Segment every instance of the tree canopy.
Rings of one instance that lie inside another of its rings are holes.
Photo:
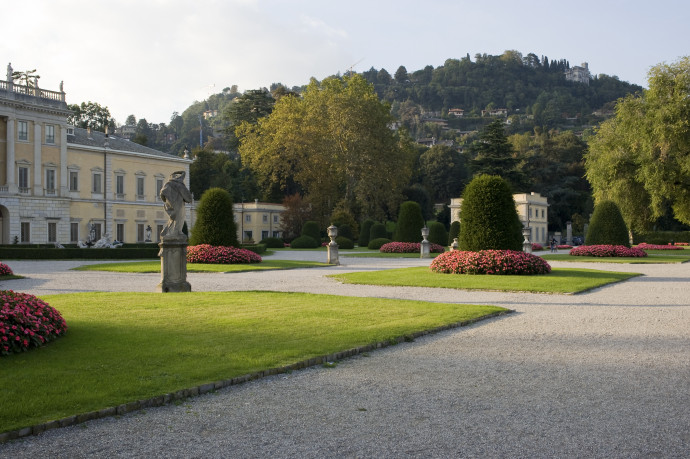
[[[618,205],[627,224],[635,231],[645,231],[671,207],[675,219],[690,225],[690,57],[683,57],[677,62],[670,64],[660,64],[652,68],[648,75],[649,89],[640,94],[624,98],[617,103],[615,117],[603,123],[589,142],[589,151],[586,157],[587,178],[591,184],[596,201],[611,200]]]
[[[257,125],[244,122],[236,129],[240,142],[239,153],[244,163],[255,172],[260,182],[266,187],[275,182],[288,192],[291,179],[300,187],[312,203],[316,216],[323,225],[335,205],[369,216],[381,219],[395,212],[401,199],[401,190],[407,183],[411,174],[413,152],[410,139],[403,134],[392,131],[389,126],[393,120],[389,106],[379,101],[371,85],[358,75],[341,78],[329,78],[320,83],[313,79],[300,98],[290,94],[281,98],[276,103],[270,115],[258,119]]]
[[[90,128],[96,131],[105,132],[105,128],[112,123],[112,118],[108,108],[94,102],[89,101],[88,103],[83,102],[79,105],[75,104],[68,105],[68,108],[74,113],[68,117],[67,122],[77,127],[84,128]]]

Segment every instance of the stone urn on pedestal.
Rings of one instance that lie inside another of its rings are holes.
[[[327,259],[327,264],[339,265],[338,245],[335,241],[338,233],[337,227],[332,224],[327,229],[328,234],[330,241],[327,248],[328,252]]]
[[[429,230],[427,226],[424,226],[421,231],[423,239],[420,245],[420,258],[430,258],[430,243],[427,239],[429,234]]]

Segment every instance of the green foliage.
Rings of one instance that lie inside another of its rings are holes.
[[[651,244],[668,244],[672,242],[675,243],[679,242],[690,243],[690,231],[655,231],[657,232],[652,232],[635,235],[635,243],[645,242]],[[0,258],[2,258],[1,254]]]
[[[367,248],[370,249],[374,250],[378,250],[385,244],[392,242],[390,239],[386,238],[376,238],[370,240],[368,245]]]
[[[264,244],[267,248],[283,248],[284,246],[284,242],[281,238],[269,237],[260,241],[260,244]]]
[[[75,104],[67,105],[73,114],[67,117],[67,122],[77,127],[84,128],[89,128],[96,131],[105,132],[106,127],[110,127],[110,122],[112,121],[112,117],[107,107],[102,106],[98,103],[89,101],[88,103],[83,102],[79,105]]]
[[[330,220],[330,222],[338,228],[338,234],[349,238],[353,240],[357,239],[359,235],[359,226],[355,218],[352,213],[346,210],[337,210],[332,213]],[[342,228],[345,226],[349,227],[346,229]]]
[[[628,229],[617,205],[612,201],[603,201],[595,206],[594,210],[585,239],[586,245],[620,245],[630,247]]]
[[[371,219],[367,219],[362,223],[358,245],[361,247],[365,247],[369,244],[370,236],[371,227],[376,223]]]
[[[428,226],[429,232],[428,241],[432,243],[437,244],[441,246],[445,246],[448,240],[448,233],[445,227],[442,223],[438,222],[431,222]]]
[[[451,224],[448,236],[448,246],[452,245],[453,241],[455,238],[459,238],[460,230],[460,222],[456,220]]]
[[[434,145],[420,156],[419,161],[422,178],[422,182],[428,190],[433,190],[433,202],[443,202],[459,196],[468,181],[468,172],[465,159],[456,149],[445,145]]]
[[[406,201],[413,201],[419,204],[424,220],[432,219],[433,215],[433,204],[431,196],[425,187],[420,184],[415,184],[411,186],[403,189],[403,196]]]
[[[339,226],[335,225],[338,229],[338,236],[342,236],[351,240],[354,240],[353,232],[348,224],[342,224]]]
[[[303,226],[301,232],[301,236],[308,236],[315,240],[315,241],[320,242],[321,240],[321,233],[320,228],[318,222],[314,221],[306,221]]]
[[[462,227],[459,240],[459,250],[477,251],[490,249],[505,250],[522,250],[523,237],[521,233],[522,225],[519,220],[512,195],[512,191],[507,182],[498,176],[481,175],[474,178],[466,188],[463,194],[463,199],[460,216]]]
[[[626,97],[616,105],[616,117],[603,123],[589,143],[589,152],[586,156],[587,178],[591,183],[596,201],[611,200],[617,204],[626,221],[633,231],[644,232],[651,229],[656,219],[665,215],[670,206],[675,219],[690,225],[690,131],[687,126],[690,113],[690,57],[685,56],[674,64],[659,64],[650,70],[648,79],[649,89],[641,94]]]
[[[504,124],[502,120],[497,119],[491,123],[480,133],[479,140],[473,143],[470,148],[471,164],[471,169],[475,176],[483,174],[501,176],[506,180],[515,188],[521,186],[525,180],[523,173],[517,168],[518,164],[518,159],[513,154],[513,148],[506,135],[504,129]]]
[[[353,249],[354,247],[354,242],[350,239],[346,237],[342,236],[337,236],[335,240],[339,247],[339,249]]]
[[[421,230],[425,224],[421,209],[418,203],[411,201],[406,201],[401,204],[398,216],[398,220],[395,234],[393,239],[397,242],[420,242],[422,238],[421,235]]]
[[[196,210],[196,219],[189,242],[190,245],[209,244],[215,246],[228,246],[239,247],[239,241],[237,240],[236,225],[233,217],[232,200],[228,192],[220,188],[211,188],[202,195]]]
[[[307,235],[303,235],[294,239],[290,244],[291,248],[301,249],[302,248],[316,248],[321,246],[321,243],[312,237]]]
[[[381,223],[374,223],[370,229],[369,237],[369,241],[376,239],[385,238],[390,239],[388,236],[388,232],[385,224]]]

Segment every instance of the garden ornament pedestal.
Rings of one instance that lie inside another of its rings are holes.
[[[458,238],[453,238],[453,242],[450,247],[450,251],[454,251],[458,250]]]
[[[530,240],[531,232],[531,228],[527,227],[522,228],[522,234],[524,238],[523,245],[523,252],[528,253],[532,253],[532,244]]]
[[[338,244],[334,241],[338,233],[337,227],[332,224],[327,229],[330,240],[327,249],[327,264],[339,265]]]
[[[423,239],[420,245],[420,258],[430,258],[430,243],[427,239],[429,234],[429,230],[425,225],[421,231]]]

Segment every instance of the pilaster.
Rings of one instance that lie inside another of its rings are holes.
[[[33,181],[33,196],[43,196],[42,179],[42,164],[41,157],[42,135],[41,125],[36,121],[34,124],[34,151],[33,170],[34,174]]]

